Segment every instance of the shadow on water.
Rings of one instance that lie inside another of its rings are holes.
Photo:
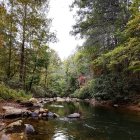
[[[136,140],[140,139],[140,115],[120,111],[120,110],[104,108],[102,107],[94,107],[87,103],[81,102],[74,102],[76,103],[68,102],[53,102],[55,103],[46,104],[44,107],[60,115],[60,117],[56,119],[43,120],[35,119],[23,119],[24,123],[28,123],[34,126],[35,130],[39,133],[32,135],[26,135],[21,139],[38,140]],[[65,116],[75,112],[77,112],[81,114],[81,118],[79,119],[69,119]],[[18,134],[14,133],[15,134],[10,134],[12,138],[12,135],[16,135],[16,140],[18,140],[19,135],[19,132]]]

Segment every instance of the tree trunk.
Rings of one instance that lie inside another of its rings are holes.
[[[8,60],[8,64],[7,77],[8,79],[11,78],[11,66],[12,52],[12,43],[13,45],[12,36],[12,31],[13,25],[13,21],[11,20],[13,20],[11,17],[10,30],[10,35],[9,48],[9,53]],[[12,1],[11,10],[11,15],[13,15],[13,3]]]
[[[25,67],[24,68],[25,59],[24,61],[25,57],[25,43],[26,39],[25,38],[26,28],[26,24],[27,10],[27,5],[24,6],[24,10],[23,25],[23,32],[22,37],[23,35],[22,40],[21,50],[20,57],[20,73],[19,78],[20,82],[24,84],[25,77],[24,73]]]

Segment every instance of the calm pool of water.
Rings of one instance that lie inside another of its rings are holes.
[[[74,103],[70,103],[62,102],[64,103],[59,103],[47,104],[44,106],[53,112],[54,112],[60,115],[60,117],[56,119],[41,120],[37,119],[25,119],[24,122],[33,125],[38,134],[34,135],[26,135],[26,139],[33,140],[140,140],[140,114],[135,114],[133,113],[120,111],[115,109],[111,109],[100,107],[94,107],[87,103],[79,102]],[[79,119],[69,119],[65,116],[75,112],[79,112],[81,114],[81,118]],[[19,137],[23,139],[23,137],[17,135],[15,140]]]

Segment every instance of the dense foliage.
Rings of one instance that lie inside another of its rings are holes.
[[[55,34],[50,32],[50,26],[51,20],[47,18],[48,11],[48,1],[44,0],[39,1],[25,0],[8,0],[6,1],[0,2],[0,81],[5,83],[5,85],[9,86],[14,89],[21,89],[26,92],[30,91],[36,93],[35,89],[42,91],[42,89],[47,89],[46,93],[52,85],[51,80],[54,79],[52,75],[57,68],[56,68],[59,64],[60,59],[54,51],[49,48],[48,43],[56,41]],[[42,94],[44,93],[39,93]]]
[[[100,0],[96,1],[84,0],[75,0],[72,7],[76,6],[80,7],[77,13],[78,17],[77,23],[74,27],[73,34],[80,34],[86,40],[82,47],[84,49],[85,59],[88,59],[88,62],[93,75],[92,77],[92,81],[87,83],[87,85],[77,90],[72,96],[76,96],[82,98],[92,98],[108,100],[109,99],[114,100],[124,100],[140,93],[140,48],[140,9],[139,11],[140,3],[138,0],[134,0],[131,4],[131,1],[126,1],[120,0],[122,1],[114,0],[116,1],[103,0],[105,1]],[[83,58],[83,63],[85,62]]]
[[[29,94],[27,95],[24,90],[16,90],[12,89],[9,87],[3,84],[0,84],[0,100],[16,100],[14,101],[21,100],[26,100],[31,98],[31,94]]]
[[[48,1],[43,0],[39,1],[23,0],[8,0],[8,1],[0,4],[0,62],[0,81],[4,83],[5,85],[15,89],[21,89],[27,92],[29,91],[33,93],[35,97],[43,97],[47,96],[51,97],[58,96],[66,96],[77,97],[82,99],[87,98],[93,98],[105,100],[121,101],[129,99],[140,94],[140,89],[140,14],[140,1],[138,0],[80,0],[75,0],[71,6],[72,9],[76,7],[77,11],[76,16],[76,23],[73,27],[71,34],[79,36],[85,40],[82,46],[78,46],[75,53],[62,62],[56,52],[48,47],[48,43],[56,41],[55,34],[50,32],[50,26],[51,20],[47,18],[48,9]],[[84,83],[81,85],[80,77],[84,77]]]

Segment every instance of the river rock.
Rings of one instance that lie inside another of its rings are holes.
[[[25,133],[28,134],[34,134],[35,132],[35,130],[33,126],[29,124],[25,124]]]
[[[59,117],[59,115],[55,113],[54,112],[54,117],[57,118]]]
[[[80,118],[80,114],[78,113],[74,113],[67,116],[69,118]]]
[[[53,100],[56,101],[57,101],[57,97],[54,97]]]
[[[15,118],[22,117],[22,115],[26,112],[28,111],[24,108],[21,109],[13,107],[8,106],[4,106],[2,109],[5,111],[4,116],[4,118],[10,118],[8,119]]]
[[[44,100],[45,102],[49,102],[51,100],[49,98],[45,98]]]
[[[28,110],[29,111],[24,112],[22,116],[25,117],[30,117],[32,112]]]
[[[29,101],[23,101],[19,104],[22,106],[27,107],[32,107],[33,105],[34,104]]]
[[[50,98],[49,101],[52,102],[54,101],[54,98]]]
[[[40,111],[38,112],[43,114],[44,113],[48,113],[48,109],[39,108],[41,109],[38,110]]]
[[[47,113],[43,113],[42,116],[43,117],[47,117]]]
[[[64,102],[66,100],[63,98],[57,97],[57,102]]]
[[[77,98],[72,98],[72,100],[71,98],[72,102],[79,102],[81,100]]]
[[[29,101],[30,102],[34,104],[38,103],[38,100],[35,98],[30,98]]]
[[[39,116],[40,120],[42,118],[42,114],[39,114],[38,118]]]
[[[60,116],[58,115],[57,114],[52,112],[48,112],[47,115],[49,118],[55,118]]]
[[[113,107],[118,108],[120,106],[118,104],[114,104]]]
[[[85,102],[89,102],[91,100],[87,99],[84,99]]]
[[[50,112],[48,112],[47,116],[50,117],[54,117],[54,113]]]
[[[2,122],[0,124],[0,131],[4,129],[6,124]]]
[[[37,110],[33,111],[37,114],[39,114],[39,110]]]
[[[31,117],[35,118],[39,116],[39,114],[35,112],[32,112],[31,115]]]
[[[12,128],[16,126],[17,128],[17,126],[21,126],[23,122],[22,120],[19,120],[15,122],[9,124],[6,128]]]
[[[71,98],[68,97],[64,100],[67,102],[71,102],[72,101]]]

